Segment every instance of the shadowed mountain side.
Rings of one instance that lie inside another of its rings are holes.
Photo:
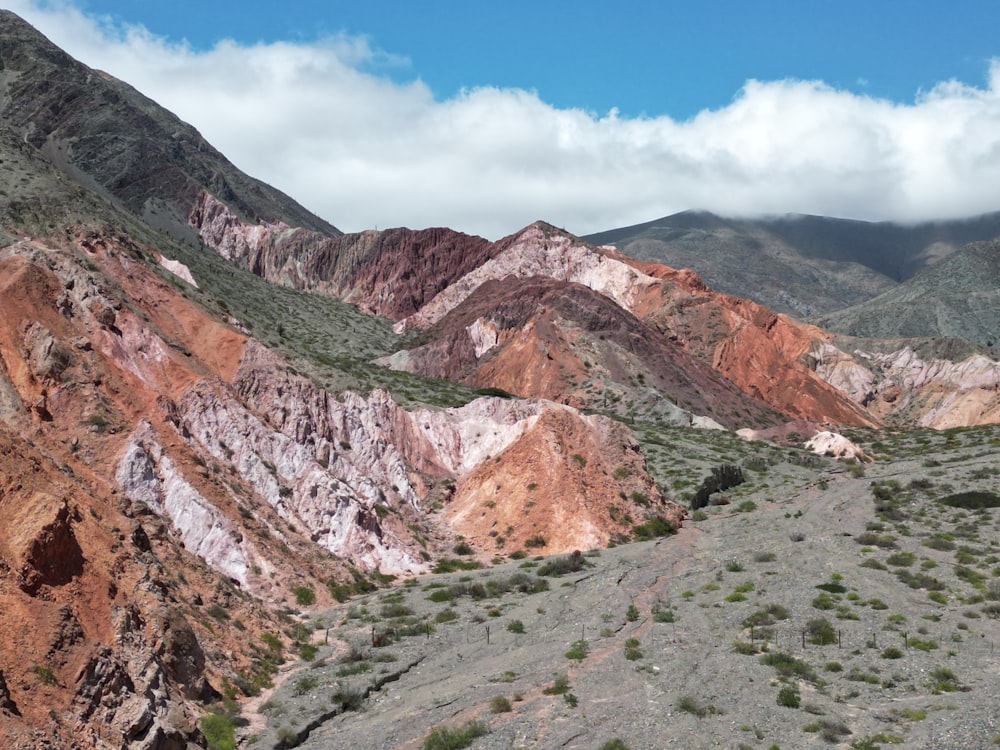
[[[921,337],[960,337],[987,347],[996,358],[1000,343],[1000,241],[973,243],[882,295],[856,306],[817,318],[816,323],[830,330],[850,335],[872,338]]]
[[[953,252],[966,243],[1000,236],[1000,212],[970,219],[923,223],[909,226],[891,223],[875,223],[814,216],[794,216],[753,219],[727,219],[705,212],[689,211],[637,225],[590,235],[585,239],[600,244],[612,244],[633,257],[661,262],[671,266],[694,268],[713,289],[756,300],[775,310],[808,317],[856,304],[875,296]]]
[[[541,397],[591,409],[665,412],[679,408],[696,415],[705,415],[732,429],[747,424],[768,424],[782,417],[749,397],[666,336],[647,325],[607,297],[579,284],[540,277],[492,279],[478,287],[470,296],[420,337],[417,347],[389,358],[394,366],[435,377],[449,378],[478,387],[496,387],[524,397]]]
[[[202,191],[210,192],[240,215],[252,220],[279,221],[331,235],[340,234],[335,227],[313,215],[285,194],[241,172],[187,124],[125,83],[75,61],[12,12],[0,10],[0,105],[4,126],[35,148],[80,185],[97,192],[147,220],[152,225],[190,240],[194,237],[187,225],[187,216]]]

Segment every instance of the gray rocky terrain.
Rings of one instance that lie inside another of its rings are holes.
[[[865,446],[879,459],[868,466],[824,460],[815,466],[748,471],[748,481],[670,538],[556,558],[526,558],[478,570],[429,575],[303,618],[320,648],[312,661],[287,664],[280,685],[261,707],[267,726],[254,737],[252,747],[455,747],[430,743],[433,729],[482,726],[487,732],[470,743],[473,748],[598,748],[617,738],[628,748],[763,748],[842,747],[975,748],[996,746],[1000,656],[995,650],[1000,632],[1000,543],[997,508],[970,510],[946,506],[941,499],[963,491],[997,489],[999,429],[990,427],[940,433],[917,433]],[[577,570],[555,575],[552,562]]]

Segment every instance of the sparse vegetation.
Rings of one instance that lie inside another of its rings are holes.
[[[488,733],[488,727],[484,722],[473,720],[456,727],[435,727],[425,739],[422,745],[422,750],[459,750],[470,746],[475,739]]]

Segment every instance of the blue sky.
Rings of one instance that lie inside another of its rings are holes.
[[[803,212],[871,219],[914,220],[968,215],[1000,208],[1000,39],[1000,3],[722,2],[454,2],[175,2],[80,0],[55,3],[17,0],[8,4],[77,58],[131,83],[197,127],[241,168],[281,188],[346,231],[390,225],[442,225],[496,237],[541,217],[580,233],[643,221],[691,207],[735,214]]]

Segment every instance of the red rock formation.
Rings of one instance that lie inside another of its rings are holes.
[[[389,361],[408,370],[478,386],[496,387],[521,396],[545,398],[585,408],[607,408],[619,399],[658,399],[735,428],[746,422],[767,423],[778,418],[666,336],[646,324],[607,297],[577,283],[558,281],[543,276],[487,281],[422,336],[421,345]]]

